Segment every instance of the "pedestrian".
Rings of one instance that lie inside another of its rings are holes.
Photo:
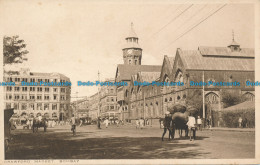
[[[165,116],[163,123],[164,129],[162,136],[162,141],[164,140],[164,136],[166,133],[168,129],[169,132],[169,141],[171,136],[172,136],[171,127],[171,123],[172,117],[171,119],[170,112],[168,111],[166,111]]]
[[[119,120],[114,121],[116,122],[117,128],[119,125]]]
[[[191,133],[193,130],[193,140],[195,140],[196,127],[195,126],[196,122],[195,117],[194,118],[191,114],[191,112],[188,117],[188,121],[187,124],[189,132],[190,140],[191,141],[192,141],[191,137]]]
[[[243,127],[242,126],[242,120],[243,122],[242,117],[239,117],[238,121],[239,125],[239,128]]]
[[[142,118],[140,118],[139,122],[141,130],[142,128],[143,130],[144,124],[144,119]]]
[[[74,137],[76,134],[76,120],[74,116],[74,114],[72,114],[71,123],[71,127],[72,125],[71,130],[73,134]]]
[[[79,127],[81,127],[83,122],[82,118],[81,120],[80,118],[80,123]]]
[[[108,128],[109,120],[106,118],[104,122],[106,127],[107,128]]]
[[[199,130],[203,131],[202,130],[201,124],[202,126],[202,121],[200,117],[201,116],[198,116],[197,123],[197,124],[199,128]]]
[[[140,124],[138,118],[136,121],[136,129],[140,127]]]

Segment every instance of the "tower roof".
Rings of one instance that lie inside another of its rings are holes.
[[[131,24],[131,26],[128,36],[125,38],[138,38],[136,33],[135,32],[133,26],[134,26],[132,22]]]
[[[234,38],[234,31],[232,31],[232,43],[228,45],[230,46],[227,47],[234,46],[239,46],[241,45],[237,43]]]

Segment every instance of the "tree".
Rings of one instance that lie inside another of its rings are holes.
[[[241,95],[234,91],[223,90],[221,93],[222,99],[223,104],[224,108],[238,104],[242,101],[242,99]]]
[[[199,110],[202,109],[203,105],[203,101],[202,92],[200,89],[195,89],[193,90],[189,90],[189,92],[186,100],[186,104],[187,106],[191,106]]]
[[[26,50],[25,51],[26,45],[24,42],[25,41],[21,39],[20,40],[18,35],[10,37],[7,36],[4,36],[3,43],[3,47],[4,61],[4,65],[9,64],[17,63],[21,63],[25,60],[27,60],[24,56],[30,52]]]

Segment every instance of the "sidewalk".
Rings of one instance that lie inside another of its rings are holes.
[[[245,132],[254,132],[255,130],[255,128],[234,128],[220,127],[213,127],[208,129],[204,128],[206,129],[202,129],[204,130],[219,131],[230,131]]]

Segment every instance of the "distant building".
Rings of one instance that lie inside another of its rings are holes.
[[[100,100],[99,102],[100,98],[98,91],[97,93],[96,93],[93,95],[89,97],[89,117],[91,117],[93,119],[97,119],[100,115]]]
[[[102,117],[117,118],[118,118],[118,105],[117,101],[116,86],[104,85],[105,86],[101,86],[100,93],[100,112]],[[105,79],[107,80],[103,82],[111,83],[114,83],[114,79]]]
[[[65,83],[66,82],[70,82],[70,79],[64,75],[59,73],[46,73],[32,72],[27,68],[23,68],[19,71],[15,72],[4,73],[4,82],[15,82],[15,86],[4,86],[5,101],[4,99],[5,108],[14,108],[14,113],[20,116],[25,115],[32,117],[40,115],[48,117],[54,117],[60,119],[58,120],[63,120],[71,116],[70,107],[71,87],[69,86],[22,86],[21,83],[22,81],[27,82],[61,82]]]
[[[76,117],[81,118],[89,117],[89,101],[87,97],[86,98],[74,101],[71,103],[72,111],[72,112]]]

